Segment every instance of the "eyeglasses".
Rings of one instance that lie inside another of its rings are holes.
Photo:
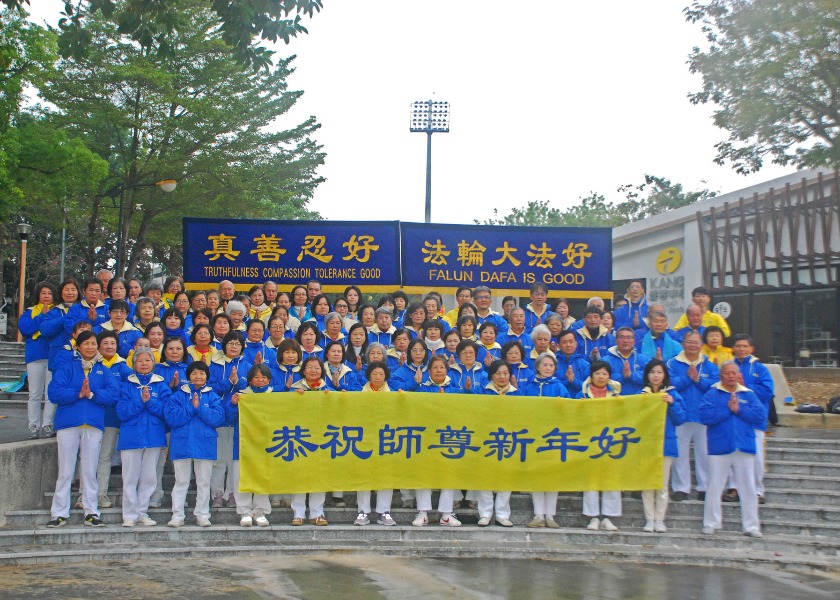
[[[489,295],[478,295],[480,296],[475,296],[475,299],[478,300],[487,300],[491,299],[491,296]]]

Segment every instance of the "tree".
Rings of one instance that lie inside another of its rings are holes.
[[[59,25],[61,30],[60,45],[63,56],[84,57],[92,38],[87,25],[90,20],[103,17],[113,20],[121,33],[160,56],[171,54],[173,47],[173,36],[190,25],[181,12],[182,0],[80,0],[66,3]],[[255,69],[266,68],[271,64],[273,53],[253,40],[258,39],[275,42],[281,39],[288,45],[291,38],[307,31],[301,22],[301,15],[312,16],[322,9],[323,0],[203,0],[202,6],[212,13],[222,40],[229,45],[240,62]],[[7,7],[21,11],[31,0],[0,0]]]
[[[476,220],[476,224],[520,226],[575,227],[613,227],[640,220],[715,196],[714,192],[707,190],[684,192],[682,184],[674,184],[668,179],[646,174],[644,183],[635,186],[630,184],[619,186],[618,191],[626,195],[627,200],[616,204],[609,202],[603,195],[593,192],[588,196],[580,198],[580,202],[563,211],[549,206],[549,201],[529,201],[525,208],[515,208],[506,216],[498,219],[498,210],[494,208],[494,217],[483,221]]]
[[[43,98],[58,108],[46,116],[53,125],[84,139],[89,148],[109,164],[109,174],[95,193],[75,197],[67,212],[73,241],[78,243],[88,272],[109,265],[117,252],[119,211],[112,208],[123,205],[123,238],[128,246],[125,276],[131,276],[154,256],[174,272],[181,268],[181,216],[205,216],[252,218],[319,218],[305,207],[320,179],[314,172],[325,156],[310,136],[319,128],[313,116],[289,129],[282,129],[280,120],[302,94],[286,88],[293,58],[281,60],[272,67],[248,73],[233,59],[230,46],[213,33],[216,18],[197,0],[182,0],[179,5],[181,28],[172,35],[171,53],[162,56],[134,43],[107,18],[95,15],[84,23],[91,40],[85,57],[62,59],[56,77],[40,89]],[[178,191],[168,196],[153,184],[167,177],[178,180]]]
[[[767,157],[779,165],[794,164],[798,167],[840,166],[840,4],[835,0],[713,0],[694,3],[684,11],[689,21],[700,24],[708,42],[706,49],[695,48],[689,57],[690,72],[702,75],[703,89],[688,96],[693,104],[712,103],[717,106],[713,117],[716,125],[730,133],[728,139],[717,144],[717,164],[729,162],[736,171],[744,174],[758,171]]]

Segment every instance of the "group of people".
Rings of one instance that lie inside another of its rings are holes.
[[[744,533],[759,538],[758,504],[763,501],[763,442],[773,397],[772,377],[753,353],[752,339],[746,334],[732,335],[725,320],[708,309],[709,291],[695,288],[692,303],[672,330],[664,306],[646,302],[643,282],[634,280],[609,314],[601,298],[590,298],[581,319],[574,319],[567,300],[549,301],[546,285],[534,284],[524,307],[514,296],[502,299],[503,313],[494,312],[490,287],[458,288],[457,306],[445,312],[441,295],[433,291],[416,301],[399,290],[370,304],[356,285],[329,299],[315,280],[282,293],[271,280],[238,295],[232,282],[224,281],[214,290],[186,292],[179,277],[144,286],[101,272],[95,278],[36,286],[36,304],[24,312],[18,327],[26,340],[30,437],[57,437],[59,466],[48,528],[66,525],[71,505],[71,486],[77,466],[85,526],[103,526],[99,508],[113,505],[107,491],[113,452],[119,450],[122,466],[122,526],[155,525],[147,510],[161,506],[163,465],[168,455],[174,463],[171,527],[184,525],[187,490],[193,475],[196,483],[195,515],[198,526],[210,526],[210,508],[235,505],[242,526],[267,526],[272,506],[292,505],[294,525],[313,525],[324,527],[326,492],[273,497],[239,491],[239,402],[243,395],[279,392],[341,391],[461,393],[589,399],[651,393],[667,403],[662,487],[642,492],[646,532],[664,532],[668,502],[688,499],[692,486],[689,452],[693,445],[697,498],[705,501],[703,534],[721,529],[721,500],[740,499]],[[455,507],[478,508],[478,526],[511,526],[510,490],[440,490],[437,506],[441,526],[461,526]],[[614,531],[622,513],[621,492],[584,491],[583,507],[588,529]],[[396,525],[391,513],[394,490],[382,489],[371,506],[371,491],[357,491],[358,524]],[[557,492],[534,491],[532,527],[556,527]],[[428,525],[433,490],[401,490],[402,506],[418,509],[412,526]],[[343,492],[332,492],[334,505],[343,506]]]

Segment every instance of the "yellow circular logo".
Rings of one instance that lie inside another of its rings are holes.
[[[656,260],[656,267],[659,273],[664,275],[668,275],[673,273],[677,270],[681,263],[681,252],[675,247],[667,247],[660,252]]]

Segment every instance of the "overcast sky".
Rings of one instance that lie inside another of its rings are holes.
[[[306,92],[282,125],[288,127],[311,114],[323,125],[315,136],[328,155],[320,174],[328,179],[316,191],[311,207],[332,220],[424,220],[426,134],[408,132],[412,101],[431,99],[451,102],[451,132],[433,135],[432,222],[467,223],[490,217],[495,207],[502,215],[532,200],[546,200],[562,210],[593,191],[619,202],[618,185],[642,183],[645,173],[666,177],[690,190],[703,187],[727,193],[795,171],[770,165],[748,178],[713,163],[715,143],[727,138],[711,121],[711,107],[690,105],[686,94],[700,88],[700,78],[689,75],[686,61],[692,47],[703,42],[697,25],[686,23],[681,10],[689,0],[604,0],[597,2],[466,0],[387,1],[324,0],[325,10],[305,23],[310,33],[277,48],[280,55],[297,54],[291,87]],[[62,4],[53,0],[33,0],[32,15],[57,15]]]

